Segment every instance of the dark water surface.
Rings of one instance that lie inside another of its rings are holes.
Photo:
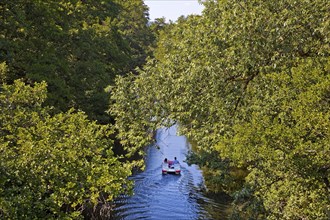
[[[189,144],[184,136],[176,136],[176,126],[157,131],[157,144],[160,148],[159,150],[154,146],[148,148],[147,152],[146,165],[145,171],[132,177],[135,182],[134,195],[130,197],[124,196],[116,201],[115,213],[115,219],[133,220],[138,219],[158,220],[165,219],[181,220],[198,219],[206,219],[215,220],[226,219],[229,202],[226,198],[217,197],[216,200],[208,196],[203,193],[204,185],[202,174],[196,165],[188,166],[184,161],[189,148]],[[162,175],[161,170],[162,161],[166,157],[171,160],[176,156],[181,165],[181,175],[176,175],[172,174]]]

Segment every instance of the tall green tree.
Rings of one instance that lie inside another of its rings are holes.
[[[109,120],[105,113],[108,103],[107,94],[103,91],[106,86],[113,83],[114,77],[118,74],[124,74],[144,62],[148,41],[143,38],[151,35],[147,26],[147,9],[142,1],[91,1],[69,0],[62,1],[52,0],[40,1],[34,0],[24,1],[15,0],[11,1],[1,1],[0,6],[1,13],[0,34],[0,62],[5,61],[8,66],[9,76],[6,81],[11,84],[15,79],[24,78],[28,81],[47,81],[49,94],[46,103],[55,107],[60,110],[66,110],[73,106],[87,112],[90,118],[99,120],[102,124]]]
[[[202,16],[191,16],[178,22],[161,34],[155,54],[155,59],[149,61],[139,72],[139,76],[132,75],[126,78],[118,78],[112,98],[115,104],[109,109],[116,117],[120,137],[131,151],[141,151],[142,144],[148,137],[148,130],[172,123],[179,123],[180,131],[196,143],[196,149],[207,154],[217,152],[218,157],[206,157],[212,161],[203,161],[203,165],[213,171],[220,178],[212,178],[213,186],[237,196],[237,201],[249,198],[245,206],[240,206],[240,216],[255,218],[282,219],[326,219],[329,214],[328,184],[329,180],[328,154],[329,150],[328,116],[329,38],[329,14],[330,2],[325,0],[305,1],[282,0],[278,1],[229,1],[205,1],[205,9]],[[236,187],[231,187],[229,179],[237,182]]]
[[[113,133],[113,129],[106,125],[99,125],[94,122],[89,121],[84,113],[71,110],[67,112],[51,115],[51,109],[42,107],[47,95],[46,82],[35,83],[34,86],[26,85],[21,81],[15,81],[13,85],[2,85],[0,93],[0,152],[1,156],[0,165],[0,217],[6,219],[74,219],[81,218],[83,210],[85,215],[97,217],[96,213],[84,211],[87,210],[96,210],[99,205],[105,212],[104,218],[111,214],[111,201],[121,193],[128,193],[131,183],[126,178],[131,174],[129,165],[121,163],[112,151],[113,143],[109,136]]]
[[[230,158],[233,165],[247,166],[249,170],[246,180],[247,184],[244,190],[252,190],[253,194],[249,199],[255,204],[262,200],[268,219],[294,219],[298,218],[317,219],[328,219],[330,207],[329,191],[330,193],[329,156],[330,149],[329,145],[330,135],[328,128],[330,124],[329,116],[330,112],[329,92],[330,86],[330,59],[320,60],[308,59],[297,66],[284,72],[265,75],[256,79],[248,90],[246,96],[247,108],[242,109],[239,114],[243,115],[250,119],[234,125],[232,135],[225,135],[216,148],[223,157]],[[250,215],[256,217],[255,212],[252,205],[243,209]],[[242,195],[248,198],[248,193]]]
[[[120,7],[119,15],[117,17],[117,21],[116,25],[118,28],[120,33],[123,37],[128,46],[130,51],[129,55],[130,61],[129,65],[127,67],[127,72],[131,71],[138,67],[140,67],[144,64],[147,57],[152,56],[151,45],[153,41],[153,35],[152,31],[149,26],[149,18],[148,7],[145,5],[143,0],[126,0],[128,1],[114,0]]]

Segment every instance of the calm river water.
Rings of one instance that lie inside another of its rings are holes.
[[[130,197],[124,196],[116,201],[115,213],[115,219],[132,220],[140,219],[157,220],[165,219],[182,220],[204,219],[217,220],[226,219],[229,203],[228,199],[220,196],[212,198],[204,193],[204,183],[202,174],[198,167],[194,165],[190,166],[184,162],[189,148],[189,144],[184,136],[176,136],[176,126],[171,127],[158,130],[157,135],[157,144],[160,148],[159,150],[154,146],[149,147],[147,151],[146,166],[145,171],[135,175],[131,178],[135,181],[134,195]],[[171,160],[176,156],[181,165],[181,175],[176,175],[172,174],[162,175],[161,170],[162,161],[166,157]]]

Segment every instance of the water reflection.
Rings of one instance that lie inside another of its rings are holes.
[[[155,146],[149,147],[147,154],[146,165],[145,171],[132,177],[135,181],[134,196],[124,196],[116,201],[115,215],[115,219],[146,219],[155,220],[171,218],[172,219],[226,219],[226,212],[228,205],[228,199],[217,201],[211,197],[205,195],[203,192],[204,185],[201,171],[195,165],[189,166],[184,162],[186,154],[189,148],[189,144],[184,136],[176,136],[176,126],[170,128],[160,129],[157,133],[157,143],[160,149],[157,149]],[[166,156],[169,160],[177,157],[181,164],[181,175],[176,175],[170,174],[166,175],[162,175],[161,170],[161,163]]]

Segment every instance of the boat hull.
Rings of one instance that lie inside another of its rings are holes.
[[[179,175],[181,172],[181,168],[180,164],[174,164],[170,165],[166,163],[163,163],[162,166],[162,174],[174,174]]]

